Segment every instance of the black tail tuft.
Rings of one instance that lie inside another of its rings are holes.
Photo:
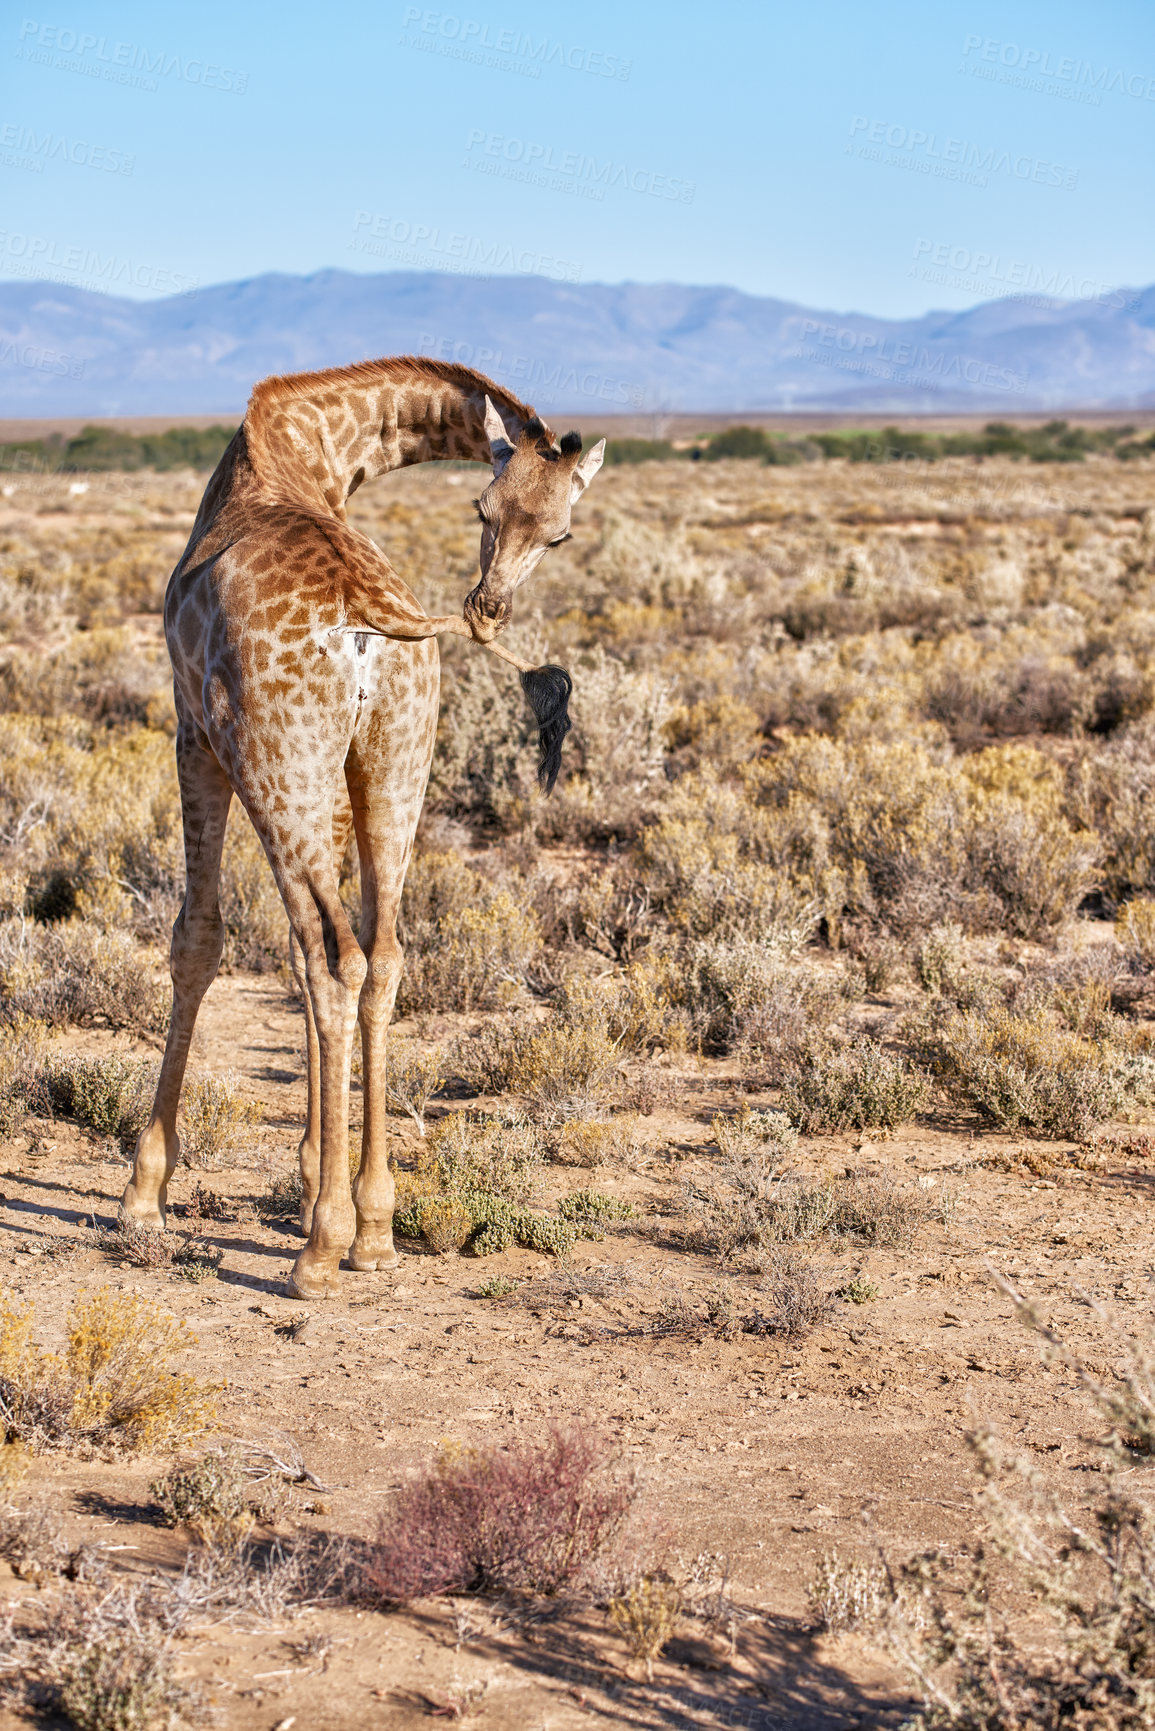
[[[521,685],[534,714],[540,730],[539,742],[540,754],[538,773],[539,784],[547,794],[552,792],[560,769],[562,743],[572,724],[567,710],[573,681],[566,669],[553,665],[546,665],[520,673]]]

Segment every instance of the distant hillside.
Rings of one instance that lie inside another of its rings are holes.
[[[1069,409],[1138,410],[1155,407],[1155,287],[1066,303],[1036,296],[988,302],[962,313],[934,312],[902,322],[812,309],[719,286],[561,284],[530,276],[474,278],[443,273],[354,274],[330,269],[305,277],[271,274],[145,303],[47,282],[0,282],[0,413],[7,416],[240,414],[256,378],[403,351],[463,361],[493,375],[547,413],[750,412],[797,409],[894,414],[982,411],[1013,419],[1017,412]]]

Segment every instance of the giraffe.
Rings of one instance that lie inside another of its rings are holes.
[[[126,1217],[164,1229],[167,1187],[180,1157],[176,1112],[199,1005],[219,966],[224,938],[217,887],[226,822],[234,794],[241,800],[263,844],[288,915],[292,964],[305,1002],[308,1072],[307,1120],[300,1144],[303,1246],[288,1281],[291,1294],[310,1299],[337,1295],[342,1257],[360,1272],[397,1266],[392,1225],[394,1190],[386,1143],[385,1042],[403,963],[394,925],[431,764],[439,702],[438,635],[452,633],[486,646],[517,666],[540,726],[540,780],[552,789],[568,719],[569,676],[562,668],[530,668],[493,640],[510,621],[512,597],[548,550],[569,537],[571,508],[601,466],[604,440],[583,456],[579,433],[557,440],[529,407],[473,369],[411,357],[391,357],[337,369],[266,379],[255,387],[242,423],[206,488],[187,547],[168,584],[164,614],[178,720],[176,754],[184,833],[187,886],[171,944],[172,1013],[153,1109],[139,1140],[121,1206]],[[365,479],[409,464],[454,458],[486,461],[494,474],[475,504],[481,521],[480,576],[458,615],[430,619],[375,544],[347,524],[346,501]],[[364,1116],[360,1169],[351,1191],[347,1149],[352,1038],[359,1021],[362,1036]],[[338,870],[351,824],[359,853],[363,914],[355,936],[338,897]]]

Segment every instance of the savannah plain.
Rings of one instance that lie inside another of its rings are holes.
[[[402,916],[407,962],[393,1038],[401,1264],[393,1274],[345,1274],[342,1298],[311,1309],[283,1295],[296,1245],[294,1163],[305,1107],[303,1013],[288,970],[285,918],[244,812],[234,803],[222,883],[226,962],[201,1011],[165,1240],[118,1228],[116,1209],[166,1027],[166,941],[184,886],[161,600],[204,485],[193,472],[7,476],[0,491],[0,1331],[0,1612],[5,1654],[0,1725],[304,1727],[417,1726],[436,1716],[505,1728],[1153,1725],[1152,1226],[1155,1203],[1155,458],[1073,462],[654,462],[606,466],[520,602],[509,646],[572,670],[574,728],[553,798],[537,793],[532,728],[514,675],[467,644],[445,650],[439,745]],[[548,1456],[552,1437],[582,1456],[611,1514],[580,1568],[520,1579],[509,1569],[414,1597],[395,1585],[420,1534],[419,1490]],[[476,573],[475,472],[445,464],[367,483],[349,507],[432,614],[456,610]],[[118,1407],[102,1379],[112,1339],[141,1387]],[[172,1490],[187,1468],[202,1504]]]

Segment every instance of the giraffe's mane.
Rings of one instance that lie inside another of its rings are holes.
[[[345,386],[357,387],[385,381],[398,384],[447,383],[489,395],[498,409],[528,422],[535,417],[534,409],[482,373],[462,365],[418,356],[387,356],[344,366],[299,373],[271,376],[259,382],[252,391],[244,421],[249,432],[259,432],[271,411],[291,401],[311,398],[318,391]]]

